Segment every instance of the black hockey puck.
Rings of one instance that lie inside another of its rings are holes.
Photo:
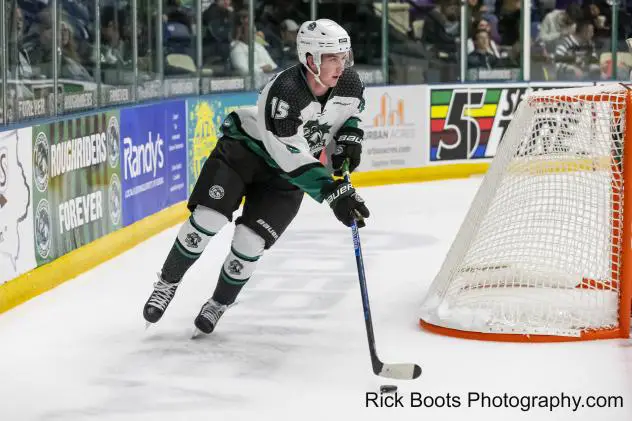
[[[397,391],[398,387],[395,385],[381,385],[380,388],[380,393],[393,393]]]

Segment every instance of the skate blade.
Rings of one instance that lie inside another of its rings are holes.
[[[145,326],[145,330],[148,330],[149,328],[153,323],[146,321]]]
[[[203,332],[196,328],[195,328],[193,333],[191,337],[192,341],[193,340],[197,339],[205,335]]]

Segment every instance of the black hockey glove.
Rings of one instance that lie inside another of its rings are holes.
[[[325,199],[332,209],[336,217],[346,226],[350,227],[355,219],[359,228],[366,226],[362,218],[368,218],[370,213],[363,200],[356,192],[353,186],[349,183],[343,180],[336,180],[325,195]]]
[[[342,166],[345,160],[349,159],[349,169],[352,173],[359,165],[361,160],[362,146],[362,142],[364,134],[363,130],[355,127],[342,127],[336,134],[334,137],[335,142],[335,149],[331,157],[332,167],[336,176],[342,176]]]

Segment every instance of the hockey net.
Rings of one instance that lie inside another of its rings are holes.
[[[422,305],[421,326],[436,332],[477,339],[547,341],[628,337],[630,326],[630,277],[624,274],[632,268],[625,264],[624,257],[629,255],[631,241],[624,216],[632,207],[624,203],[624,189],[629,186],[624,173],[624,154],[627,138],[626,127],[631,128],[630,92],[622,84],[597,87],[542,91],[527,95],[520,105],[449,252]]]

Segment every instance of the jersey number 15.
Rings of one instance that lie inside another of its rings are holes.
[[[289,108],[289,104],[283,100],[279,100],[277,97],[273,97],[271,103],[271,113],[274,119],[283,119],[288,116]]]

